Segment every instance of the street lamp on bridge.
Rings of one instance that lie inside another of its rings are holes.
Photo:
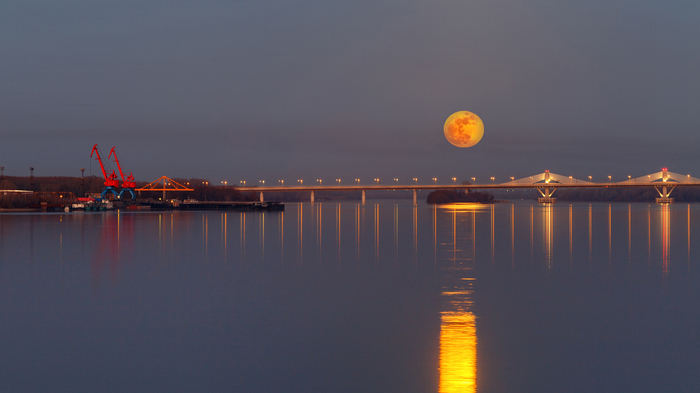
[[[456,183],[456,177],[452,177],[453,184]]]
[[[374,180],[379,186],[380,182],[380,179],[379,178],[375,178]]]
[[[437,182],[437,178],[433,177],[432,179],[434,182],[435,184]]]
[[[338,184],[339,184],[341,183],[341,179],[337,178],[339,179],[335,179]]]
[[[416,184],[418,179],[416,178],[415,178],[412,179]]]

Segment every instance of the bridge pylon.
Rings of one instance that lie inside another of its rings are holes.
[[[544,204],[552,204],[556,203],[556,198],[552,197],[552,195],[556,190],[555,183],[551,183],[552,179],[550,175],[549,169],[544,172],[544,183],[542,187],[537,187],[537,189],[543,197],[538,198],[538,202]]]
[[[667,168],[662,168],[662,175],[661,179],[663,184],[660,190],[660,186],[654,186],[654,187],[660,195],[660,197],[655,199],[657,204],[667,204],[674,203],[674,198],[670,197],[671,192],[674,190],[675,186],[673,183],[668,184],[667,182],[670,177]],[[669,184],[670,186],[670,191],[668,186],[666,185]]]

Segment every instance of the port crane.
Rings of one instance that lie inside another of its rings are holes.
[[[119,184],[115,171],[113,169],[109,174],[105,169],[102,161],[96,143],[93,147],[90,157],[93,157],[93,154],[97,155],[95,159],[99,161],[102,172],[105,179],[104,183],[105,187],[101,194],[101,198],[105,198],[106,194],[111,192],[116,198],[118,195],[115,189]]]
[[[125,178],[121,168],[115,149],[117,147],[113,147],[110,151],[108,158],[109,160],[113,156],[119,170],[120,175],[122,180],[122,188],[118,195],[120,199],[125,192],[130,192],[132,199],[136,199],[134,191],[135,187],[135,183],[134,178],[131,172],[129,172],[127,177]]]

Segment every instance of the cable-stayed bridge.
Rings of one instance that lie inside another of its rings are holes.
[[[241,191],[250,192],[258,192],[260,196],[260,201],[264,202],[264,192],[310,192],[310,198],[313,203],[316,191],[361,191],[363,205],[366,199],[366,191],[401,191],[412,190],[414,205],[417,201],[416,191],[423,190],[461,190],[516,189],[537,189],[543,197],[537,199],[541,203],[556,203],[556,198],[552,196],[558,188],[608,188],[653,187],[658,191],[660,196],[656,199],[656,203],[673,203],[673,198],[669,197],[675,187],[700,187],[700,179],[668,171],[665,167],[662,171],[647,175],[618,182],[594,182],[556,174],[546,171],[542,173],[503,183],[495,184],[453,184],[403,185],[323,185],[305,186],[301,185],[287,186],[264,186],[238,187]]]

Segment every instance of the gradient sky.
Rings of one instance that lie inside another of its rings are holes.
[[[79,176],[81,166],[98,175],[99,167],[88,158],[93,144],[98,143],[104,155],[115,145],[125,170],[133,172],[137,180],[151,181],[160,176],[209,178],[212,182],[258,181],[334,179],[408,178],[497,177],[497,182],[550,170],[563,175],[623,178],[656,172],[666,165],[671,171],[699,176],[700,118],[700,3],[696,1],[598,0],[368,0],[333,2],[316,0],[186,1],[26,1],[0,2],[0,162],[7,175],[27,176],[32,165],[37,176],[64,175]],[[456,148],[445,140],[442,129],[445,119],[458,109],[476,112],[486,124],[481,143],[469,149]]]

